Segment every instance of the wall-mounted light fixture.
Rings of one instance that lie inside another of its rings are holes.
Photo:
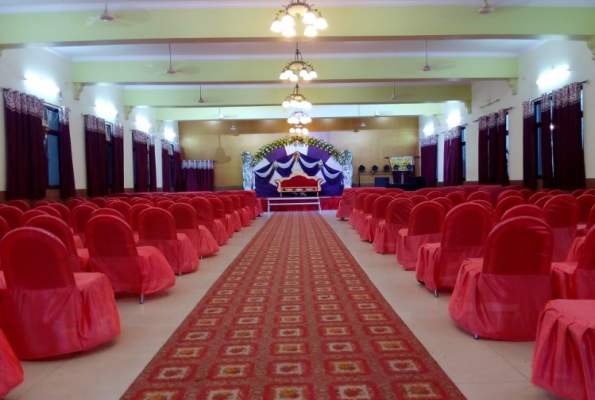
[[[540,75],[536,82],[539,87],[548,87],[555,86],[567,80],[570,75],[570,69],[566,66],[554,68],[550,70],[545,72]]]

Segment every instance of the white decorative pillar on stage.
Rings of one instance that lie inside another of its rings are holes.
[[[344,188],[352,188],[353,167],[352,166],[352,154],[350,150],[344,150],[341,155],[341,161],[343,177],[343,184]]]
[[[245,151],[240,154],[243,164],[242,170],[243,176],[243,190],[255,190],[255,182],[253,168],[251,164],[252,160],[252,156],[250,152]]]

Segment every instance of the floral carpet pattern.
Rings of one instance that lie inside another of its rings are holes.
[[[286,212],[275,214],[223,274],[152,360],[123,396],[124,400],[318,400],[464,399],[464,397],[387,303],[328,224],[315,212]]]

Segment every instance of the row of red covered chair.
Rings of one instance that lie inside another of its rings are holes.
[[[218,245],[208,229],[199,223],[197,208],[204,214],[207,207],[205,221],[214,225],[218,221],[227,242],[229,229],[224,226],[222,220],[235,231],[249,225],[259,209],[242,207],[239,211],[230,206],[230,214],[223,213],[217,220],[212,209],[234,200],[226,196],[192,196],[189,202],[175,202],[168,199],[148,204],[143,200],[132,206],[126,201],[107,198],[102,209],[95,202],[83,201],[71,202],[72,210],[65,206],[68,213],[60,214],[52,213],[57,203],[39,204],[34,208],[24,211],[12,204],[0,207],[5,214],[0,214],[0,325],[9,341],[0,333],[0,398],[22,380],[22,370],[16,359],[36,359],[87,350],[112,339],[120,333],[119,315],[115,304],[114,293],[131,292],[145,295],[172,287],[175,283],[174,273],[180,274],[195,271],[198,267],[199,257],[219,251]],[[75,243],[75,231],[84,238],[85,248]],[[69,225],[65,220],[64,215],[68,216]]]

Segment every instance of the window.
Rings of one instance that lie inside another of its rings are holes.
[[[542,135],[542,128],[541,121],[542,123],[541,112],[541,101],[534,102],[534,136],[536,145],[535,147],[537,152],[536,157],[537,169],[537,177],[538,179],[542,178],[543,167],[541,139]]]
[[[59,111],[55,108],[46,106],[44,112],[42,123],[45,129],[45,146],[48,165],[48,188],[60,188],[60,156]]]
[[[463,126],[461,130],[461,142],[462,162],[462,180],[465,181],[466,179],[466,127]]]

